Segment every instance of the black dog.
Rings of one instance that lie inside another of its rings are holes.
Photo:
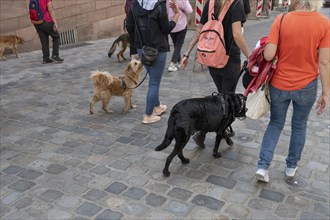
[[[229,93],[213,93],[213,95],[202,98],[195,98],[183,100],[179,102],[172,108],[170,116],[168,120],[168,127],[163,142],[154,150],[160,151],[168,147],[174,138],[176,142],[173,151],[167,158],[163,172],[164,176],[170,176],[169,166],[174,157],[178,155],[183,164],[189,163],[189,159],[185,158],[182,151],[189,140],[190,136],[197,131],[199,131],[205,134],[208,132],[216,132],[216,138],[213,152],[213,156],[217,158],[222,156],[218,151],[221,140],[224,136],[228,144],[230,138],[226,134],[225,130],[229,127],[236,118],[245,118],[246,108],[245,109],[246,101],[246,97],[241,94]]]

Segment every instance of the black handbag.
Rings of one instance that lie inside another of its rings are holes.
[[[138,26],[137,23],[137,19],[135,14],[133,10],[132,8],[132,11],[135,24],[135,26],[137,29],[138,36],[141,44],[142,50],[141,60],[142,64],[146,65],[147,66],[152,66],[155,62],[158,56],[158,49],[156,48],[144,45],[144,46],[142,45],[143,41],[140,35],[140,31]],[[148,21],[149,19],[149,14],[148,16]]]

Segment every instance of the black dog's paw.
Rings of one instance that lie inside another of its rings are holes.
[[[232,146],[233,146],[234,143],[231,138],[226,138],[226,141],[227,145]]]
[[[221,153],[219,152],[215,153],[213,153],[213,156],[216,158],[220,158],[221,157]]]
[[[170,172],[168,171],[163,170],[163,175],[164,177],[168,177],[170,174]]]
[[[187,164],[191,161],[189,159],[185,158],[186,159],[182,160],[182,164]]]

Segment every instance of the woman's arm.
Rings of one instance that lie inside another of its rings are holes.
[[[245,40],[242,34],[241,23],[241,21],[237,21],[237,22],[232,23],[232,27],[233,37],[235,41],[235,42],[240,49],[248,60],[249,57],[250,55],[250,52]]]
[[[322,92],[318,100],[316,108],[318,109],[317,114],[319,115],[326,111],[329,105],[330,84],[330,59],[329,55],[330,51],[330,48],[320,48],[318,52],[319,54],[318,60],[320,75],[322,87]]]
[[[201,30],[203,26],[204,25],[200,24],[196,27],[195,32],[195,33],[189,44],[187,51],[183,54],[183,58],[182,56],[181,63],[182,69],[185,69],[188,63],[188,58],[192,50],[196,44],[198,42]]]

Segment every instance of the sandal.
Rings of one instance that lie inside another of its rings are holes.
[[[167,106],[165,105],[159,105],[159,106],[154,108],[153,114],[157,116],[159,116],[163,114],[167,109]]]
[[[153,115],[149,116],[145,115],[143,117],[142,123],[144,124],[148,124],[157,122],[161,120],[161,117],[159,116]]]

